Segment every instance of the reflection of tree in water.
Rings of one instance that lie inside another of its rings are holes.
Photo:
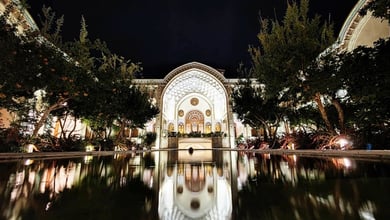
[[[71,190],[67,190],[61,194],[61,199],[54,203],[50,210],[46,213],[45,218],[50,219],[134,219],[155,219],[153,212],[147,212],[147,205],[145,201],[149,201],[150,203],[156,199],[154,197],[155,193],[144,185],[142,181],[138,180],[134,180],[128,183],[126,186],[114,191],[108,188],[106,183],[109,179],[105,178],[95,179],[91,176],[91,177],[80,183],[80,185]]]
[[[82,158],[54,160],[35,161],[28,165],[23,160],[15,163],[0,164],[1,178],[9,182],[0,182],[0,218],[11,219],[77,219],[81,218],[92,219],[128,219],[130,215],[137,219],[155,219],[155,215],[150,211],[155,204],[155,193],[142,182],[141,176],[144,167],[139,165],[142,158],[135,164],[132,157],[123,157],[114,159],[113,157],[95,157],[87,162]]]
[[[362,162],[361,166],[355,165],[355,169],[348,169],[348,167],[340,167],[341,162],[335,162],[335,160],[345,160],[345,158],[308,158],[300,157],[295,164],[289,162],[284,156],[265,157],[262,155],[257,155],[256,174],[256,178],[249,181],[238,193],[239,200],[235,215],[236,219],[368,219],[372,217],[376,219],[389,219],[388,207],[383,207],[389,204],[390,198],[383,195],[390,195],[390,190],[388,186],[390,183],[390,173],[388,164],[378,164]],[[296,179],[288,181],[284,173],[280,169],[287,163],[289,166],[289,171],[296,173]],[[367,178],[368,174],[375,178]],[[386,178],[377,178],[382,176]]]
[[[79,218],[82,217],[88,219],[128,219],[131,215],[131,219],[156,219],[152,212],[148,212],[155,198],[155,193],[143,183],[141,178],[134,178],[134,167],[129,165],[129,158],[123,158],[115,160],[111,157],[103,157],[101,161],[93,164],[89,166],[90,172],[79,185],[70,190],[65,191],[61,195],[61,199],[54,203],[47,215],[48,219],[56,218],[65,219]]]
[[[34,219],[28,216],[34,216],[35,210],[43,209],[50,196],[49,192],[42,194],[37,194],[37,188],[38,188],[32,180],[31,172],[39,172],[38,167],[48,168],[41,163],[37,164],[33,164],[29,166],[25,166],[25,163],[32,160],[23,160],[12,163],[0,164],[1,169],[0,170],[1,175],[0,180],[0,218],[8,219],[17,217],[23,219]],[[39,200],[32,202],[31,194],[40,198]],[[2,180],[8,180],[8,182]]]

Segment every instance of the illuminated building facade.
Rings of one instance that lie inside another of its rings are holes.
[[[242,124],[235,116],[232,110],[231,92],[239,79],[226,79],[222,71],[198,62],[191,62],[175,68],[162,79],[135,79],[134,83],[150,95],[152,102],[161,109],[159,115],[148,123],[144,129],[134,129],[129,132],[129,138],[138,142],[140,141],[139,137],[145,132],[156,132],[157,138],[155,148],[166,148],[170,147],[179,148],[208,148],[212,146],[231,148],[235,146],[235,139],[240,136],[248,140],[252,135],[251,128]],[[338,39],[333,48],[350,51],[360,45],[371,46],[377,39],[390,36],[390,28],[387,21],[373,17],[370,12],[364,16],[359,15],[360,10],[369,0],[360,0],[351,11],[340,32]],[[20,10],[16,8],[12,14],[14,19],[23,20],[21,30],[31,27],[36,28],[35,24],[26,10]],[[2,126],[8,127],[11,116],[2,109]],[[88,131],[87,127],[79,122],[76,129],[80,132],[79,136],[84,137]],[[0,12],[4,10],[11,0],[0,0]],[[191,144],[187,141],[192,137],[198,137],[197,142]],[[53,135],[60,134],[60,130],[54,128]],[[70,123],[68,127],[74,126]]]
[[[385,39],[386,38],[390,37],[390,27],[389,23],[386,19],[378,18],[374,17],[369,10],[365,16],[360,15],[359,12],[370,0],[359,0],[355,7],[351,11],[349,15],[345,21],[343,27],[342,27],[335,46],[342,50],[351,51],[359,46],[366,46],[371,47],[375,41],[381,38]]]
[[[154,122],[149,128],[157,132],[159,136],[157,145],[163,148],[169,146],[169,133],[189,133],[193,132],[210,133],[221,132],[224,134],[222,142],[222,147],[233,147],[235,138],[241,135],[246,139],[251,137],[251,128],[243,125],[234,117],[230,100],[230,94],[238,80],[236,79],[226,79],[221,72],[217,70],[200,63],[192,62],[181,66],[173,70],[163,80],[134,80],[138,84],[148,88],[160,108],[161,112]],[[359,46],[366,46],[371,47],[375,41],[381,38],[388,38],[390,35],[390,27],[388,21],[384,19],[374,17],[370,11],[364,17],[358,13],[370,0],[359,0],[346,19],[335,44],[329,49],[334,49],[342,51],[351,51]]]
[[[230,93],[238,79],[226,79],[221,71],[197,62],[191,62],[181,66],[168,73],[164,79],[136,79],[135,83],[145,91],[147,91],[152,98],[154,103],[160,108],[160,114],[151,123],[147,128],[157,133],[158,139],[156,145],[160,148],[165,148],[171,145],[181,145],[182,141],[181,138],[185,138],[197,136],[203,137],[203,142],[197,145],[210,148],[212,143],[218,142],[220,147],[232,147],[237,133],[235,130],[236,126],[239,122],[234,119],[230,99]]]

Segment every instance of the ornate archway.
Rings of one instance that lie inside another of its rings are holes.
[[[223,132],[227,138],[223,139],[222,146],[231,147],[235,137],[227,134],[233,134],[231,105],[228,100],[229,83],[221,72],[204,64],[193,62],[181,66],[170,72],[164,79],[162,84],[166,85],[162,89],[159,101],[161,110],[159,122],[159,147],[163,148],[173,145],[168,141],[170,134],[178,133],[183,134],[179,137],[188,137],[184,134],[189,134],[193,132],[204,134],[209,134],[213,132]]]
[[[197,110],[193,110],[189,112],[188,111],[185,121],[186,129],[186,133],[194,132],[198,132],[203,133],[204,131],[204,117],[203,113]]]

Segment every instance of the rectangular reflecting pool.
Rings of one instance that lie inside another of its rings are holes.
[[[291,155],[276,155],[251,152],[212,150],[178,151],[165,151],[122,153],[103,156],[74,156],[70,158],[33,158],[0,160],[0,219],[167,219],[328,219],[390,219],[390,161],[336,157],[311,157]]]

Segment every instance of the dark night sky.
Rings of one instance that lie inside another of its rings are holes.
[[[285,12],[287,0],[195,0],[96,0],[92,1],[80,0],[29,0],[31,14],[39,25],[37,14],[41,11],[42,5],[51,6],[58,15],[64,15],[65,20],[62,33],[66,40],[77,39],[79,35],[81,15],[85,18],[88,26],[89,36],[92,40],[98,38],[106,42],[111,51],[135,62],[141,62],[144,69],[143,74],[145,78],[161,78],[178,66],[188,62],[195,61],[203,63],[215,68],[226,70],[225,75],[229,77],[236,77],[235,71],[240,62],[249,63],[248,45],[259,45],[256,36],[259,31],[259,13],[264,18],[274,18],[276,13],[278,18],[282,18]],[[336,36],[344,21],[358,0],[310,0],[310,11],[334,22]]]

